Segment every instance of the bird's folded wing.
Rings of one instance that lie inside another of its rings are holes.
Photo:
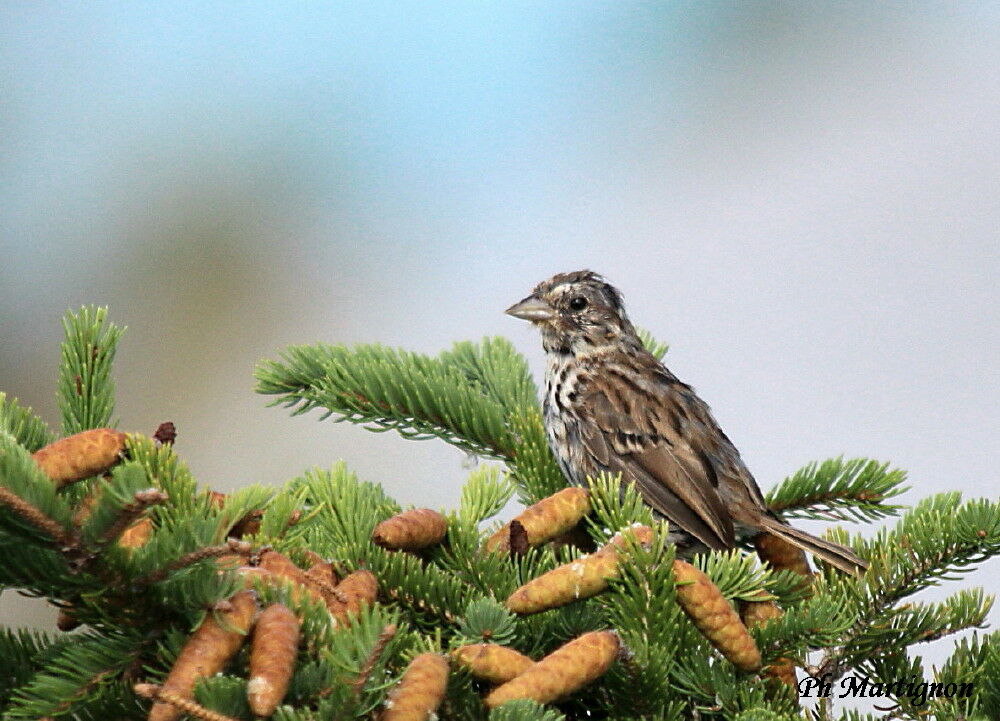
[[[735,543],[734,528],[728,512],[717,490],[718,478],[712,459],[702,450],[694,448],[671,427],[667,427],[656,407],[643,407],[652,403],[647,396],[631,396],[628,407],[621,407],[611,400],[613,394],[597,386],[580,399],[581,438],[587,449],[599,463],[613,472],[620,472],[624,482],[633,481],[647,502],[676,526],[694,536],[709,548],[718,549],[731,548]]]

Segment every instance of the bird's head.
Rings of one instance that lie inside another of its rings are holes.
[[[559,274],[537,285],[531,294],[506,310],[507,314],[531,322],[539,327],[546,351],[586,355],[625,342],[637,341],[636,333],[625,312],[620,292],[595,273],[585,270]]]

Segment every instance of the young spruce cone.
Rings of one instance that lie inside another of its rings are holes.
[[[341,623],[345,622],[350,617],[358,614],[362,607],[373,604],[377,598],[378,588],[377,578],[369,571],[365,570],[358,570],[345,577],[334,589],[336,597],[330,605],[331,614]]]
[[[443,515],[431,509],[422,508],[405,511],[381,522],[373,529],[372,541],[381,547],[393,550],[418,550],[441,543],[447,531],[447,521]]]
[[[566,644],[526,669],[516,677],[493,690],[484,700],[488,707],[493,708],[509,701],[524,698],[544,704],[569,695],[604,674],[616,660],[621,647],[619,637],[612,631],[588,632]]]
[[[125,446],[125,434],[110,428],[98,428],[84,431],[58,440],[36,451],[32,457],[45,474],[53,480],[58,488],[70,483],[104,473],[117,463]]]
[[[390,693],[381,721],[426,721],[431,718],[443,700],[447,684],[448,668],[447,662],[440,654],[424,653],[417,656],[411,661],[394,690]]]
[[[742,671],[754,671],[760,668],[761,656],[754,640],[737,614],[715,585],[704,573],[685,561],[675,560],[673,566],[674,579],[677,583],[676,592],[678,603],[700,631],[726,659]]]
[[[747,628],[765,625],[769,620],[782,616],[782,611],[774,601],[768,600],[761,601],[745,600],[740,602],[740,615]],[[761,672],[764,677],[772,678],[790,687],[795,688],[797,684],[794,664],[791,659],[782,657],[766,667]]]
[[[261,614],[255,624],[251,640],[249,666],[250,674],[247,690],[249,706],[255,715],[266,717],[272,715],[285,695],[295,667],[300,631],[300,622],[296,615],[281,603],[269,605]]]
[[[578,487],[569,487],[547,497],[527,508],[513,519],[522,525],[527,535],[527,546],[536,546],[546,542],[570,530],[586,515],[590,508],[588,491]],[[511,524],[507,523],[489,538],[485,543],[486,550],[510,551],[510,532]]]
[[[271,574],[267,578],[280,578],[293,582],[292,593],[293,599],[298,599],[303,593],[315,600],[326,603],[322,592],[311,584],[305,572],[296,565],[285,555],[275,551],[269,550],[259,555],[258,567]]]
[[[211,676],[221,671],[242,645],[246,633],[250,627],[257,607],[254,593],[242,590],[229,599],[231,607],[226,612],[209,613],[183,646],[160,689],[186,699],[193,699],[193,689],[198,678]],[[155,702],[150,710],[149,721],[176,721],[182,714],[181,710],[165,702]]]
[[[767,562],[771,567],[777,570],[786,569],[812,579],[812,573],[805,554],[803,550],[772,534],[763,533],[753,538],[753,544],[761,561]]]
[[[532,659],[510,648],[495,644],[482,643],[462,646],[452,650],[451,655],[456,664],[465,668],[475,677],[495,684],[505,683],[522,673],[535,663]]]
[[[117,541],[119,547],[132,549],[142,547],[149,539],[152,534],[153,528],[153,523],[150,518],[145,517],[138,520],[127,528],[119,537]]]
[[[652,542],[652,531],[649,527],[639,525],[626,529],[617,535],[598,551],[556,568],[526,583],[509,596],[505,603],[508,609],[519,614],[532,614],[571,603],[576,600],[593,596],[606,589],[609,580],[619,577],[619,553],[625,548],[625,536],[632,536],[640,545]]]

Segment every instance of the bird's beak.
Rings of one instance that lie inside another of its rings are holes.
[[[535,322],[545,321],[553,319],[556,314],[554,309],[547,303],[534,295],[530,295],[517,303],[508,308],[505,313],[519,319]]]

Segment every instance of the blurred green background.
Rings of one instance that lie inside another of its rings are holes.
[[[380,481],[404,503],[450,507],[465,474],[460,453],[439,443],[416,443],[270,410],[251,392],[253,364],[290,342],[380,342],[432,353],[456,340],[504,333],[541,369],[536,335],[501,311],[551,273],[591,266],[623,288],[634,320],[671,344],[670,367],[701,391],[765,488],[807,461],[840,454],[876,456],[911,470],[910,500],[947,488],[996,496],[996,472],[1000,138],[1000,11],[995,3],[295,3],[4,3],[0,8],[0,384],[55,423],[54,387],[61,313],[84,303],[108,304],[115,321],[129,326],[116,367],[122,428],[150,432],[164,419],[178,424],[178,448],[202,482],[223,491],[248,482],[275,483],[343,456],[363,478]],[[0,600],[0,621],[13,625],[51,624],[51,611],[8,594]],[[996,563],[970,580],[999,590]]]

